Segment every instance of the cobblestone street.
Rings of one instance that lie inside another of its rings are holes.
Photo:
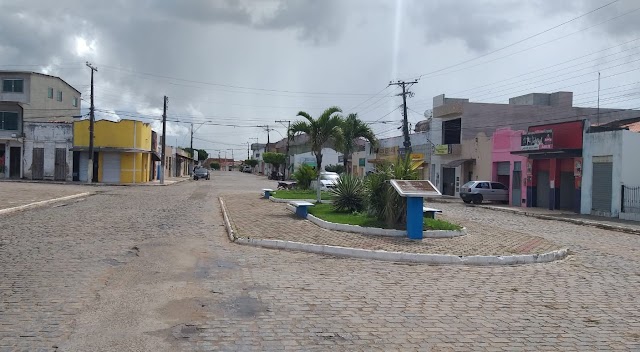
[[[187,181],[164,187],[95,188],[104,192],[85,198],[3,216],[0,220],[0,351],[260,351],[264,350],[417,351],[485,351],[520,350],[541,351],[640,350],[640,236],[477,208],[467,207],[460,203],[437,204],[446,219],[467,227],[471,235],[494,231],[536,236],[571,250],[571,255],[565,260],[543,264],[492,267],[434,266],[340,258],[307,253],[257,248],[230,243],[225,232],[217,196],[241,192],[257,196],[261,188],[274,186],[274,182],[238,172],[214,172],[210,181]]]
[[[0,210],[20,206],[31,203],[53,199],[96,190],[94,187],[89,187],[81,185],[48,184],[42,183],[13,182],[0,182],[0,193],[2,196],[0,199]]]

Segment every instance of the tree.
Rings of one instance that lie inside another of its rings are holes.
[[[276,172],[278,172],[280,167],[280,165],[284,164],[286,161],[286,155],[282,153],[270,152],[266,152],[264,153],[263,154],[263,161],[266,163],[270,164],[274,167]]]
[[[362,138],[366,139],[375,148],[377,144],[377,140],[374,133],[370,127],[361,120],[358,117],[356,113],[351,113],[343,121],[341,127],[342,132],[337,142],[337,147],[343,154],[343,165],[348,174],[351,170],[347,169],[348,156],[352,154],[355,151],[357,139]]]
[[[328,141],[340,139],[342,119],[338,113],[343,112],[337,105],[326,109],[316,120],[304,111],[300,111],[297,115],[305,118],[308,121],[297,121],[292,124],[288,134],[290,139],[296,136],[295,135],[304,133],[309,136],[311,145],[312,152],[316,159],[316,167],[318,171],[322,170],[322,148]],[[318,187],[317,196],[317,201],[320,202],[320,187]],[[318,184],[320,184],[319,176],[318,172]]]
[[[220,163],[216,162],[212,162],[211,164],[210,162],[210,168],[213,170],[220,170]]]
[[[244,161],[245,166],[246,165],[248,165],[253,168],[258,165],[258,160],[254,159],[248,159]]]
[[[194,150],[198,152],[198,161],[203,161],[209,158],[208,152],[205,152],[207,151],[203,149],[199,149],[193,148],[195,149],[187,148],[182,148],[186,151],[193,157],[194,153]]]

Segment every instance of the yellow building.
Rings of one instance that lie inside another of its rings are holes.
[[[93,181],[108,183],[139,183],[148,182],[150,178],[152,159],[156,157],[152,148],[152,132],[150,124],[132,120],[123,120],[116,122],[105,120],[95,121],[94,130],[94,148]],[[79,166],[74,168],[74,173],[80,181],[87,181],[88,177],[89,143],[89,120],[74,121],[74,164]]]

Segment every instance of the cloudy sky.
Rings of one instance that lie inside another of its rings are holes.
[[[576,106],[595,106],[597,98],[597,72],[601,72],[601,107],[640,108],[640,4],[635,0],[215,0],[141,0],[137,1],[39,0],[0,0],[0,69],[30,70],[58,75],[83,92],[83,108],[88,107],[90,75],[84,61],[91,61],[99,70],[96,76],[96,107],[101,118],[137,118],[151,123],[159,131],[163,95],[169,96],[168,144],[189,146],[189,124],[196,124],[194,146],[218,154],[246,158],[246,142],[266,142],[265,124],[273,128],[271,141],[279,140],[287,130],[275,120],[294,120],[301,109],[315,116],[331,105],[341,106],[345,113],[356,112],[383,137],[398,135],[401,117],[397,87],[386,87],[390,80],[419,80],[411,89],[416,95],[409,99],[409,120],[413,124],[423,119],[435,95],[466,98],[479,102],[506,103],[510,97],[532,92],[573,91]]]

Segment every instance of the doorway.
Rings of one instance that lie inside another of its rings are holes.
[[[21,151],[21,147],[10,147],[10,154],[9,177],[11,178],[20,178]]]
[[[443,168],[443,190],[442,194],[444,195],[455,196],[455,168]]]
[[[545,171],[539,171],[537,174],[537,192],[536,196],[537,196],[536,206],[543,208],[549,208],[550,188],[549,172]]]
[[[513,171],[512,184],[510,189],[511,195],[511,204],[514,206],[521,206],[522,192],[522,186],[521,182],[522,180],[521,161],[514,161]]]
[[[575,188],[574,185],[575,178],[573,172],[561,172],[560,177],[560,191],[559,208],[565,210],[574,210],[574,192]]]
[[[67,168],[66,155],[67,157],[67,150],[64,148],[55,148],[54,167],[54,180],[58,181],[62,181],[66,180]]]
[[[33,148],[32,155],[32,164],[31,168],[32,174],[32,180],[44,180],[44,148]]]

